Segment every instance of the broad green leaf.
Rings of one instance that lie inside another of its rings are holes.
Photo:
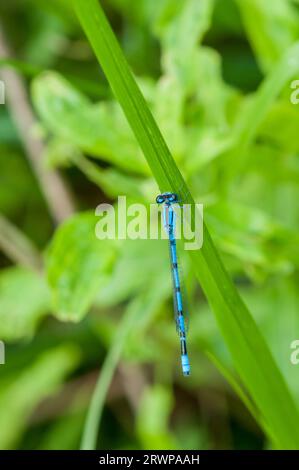
[[[180,0],[174,4],[173,4],[172,0],[162,0],[158,2],[154,2],[151,0],[140,0],[138,3],[134,4],[134,8],[132,8],[132,4],[130,0],[110,0],[112,5],[122,13],[127,18],[133,19],[138,25],[147,23],[150,25],[151,29],[155,27],[157,21],[162,21],[162,17],[167,16],[167,18],[181,8],[183,2]]]
[[[175,75],[163,75],[157,83],[155,90],[155,97],[153,107],[153,112],[161,128],[161,130],[164,136],[170,143],[172,152],[176,157],[177,159],[181,159],[185,149],[185,137],[183,125],[183,117],[184,95],[183,88]]]
[[[261,138],[268,139],[269,142],[278,144],[282,149],[294,153],[299,150],[298,139],[299,113],[298,106],[286,101],[281,100],[273,105],[261,126],[260,132]]]
[[[210,26],[214,0],[205,0],[201,1],[193,0],[187,0],[182,3],[182,6],[177,15],[170,20],[169,26],[162,29],[160,34],[162,44],[164,68],[168,71],[177,75],[180,81],[188,85],[193,81],[193,65],[199,43]]]
[[[97,299],[98,305],[105,306],[117,305],[117,304],[127,300],[146,288],[155,279],[167,277],[170,281],[169,270],[168,250],[165,242],[158,240],[133,240],[127,239],[122,245],[115,267],[108,284],[102,287],[99,291]],[[143,275],[139,276],[142,271]]]
[[[299,169],[298,160],[295,155],[289,154],[281,151],[278,146],[269,147],[264,141],[251,146],[252,151],[251,153],[252,157],[247,168],[246,175],[244,173],[241,184],[235,184],[231,191],[231,199],[262,211],[292,230],[292,232],[297,231],[299,211],[297,206],[294,202],[299,198],[298,173]],[[292,236],[289,244],[292,249]]]
[[[193,103],[192,107],[186,104],[185,109],[186,118],[190,123],[186,130],[186,153],[184,161],[187,170],[190,175],[199,170],[224,153],[230,150],[233,144],[229,114],[234,106],[234,102],[238,99],[238,94],[223,82],[221,68],[221,59],[219,54],[215,51],[206,47],[201,47],[193,61],[193,68],[196,72],[196,78],[193,91]]]
[[[213,49],[206,47],[201,47],[194,61],[193,68],[197,71],[195,89],[195,96],[198,104],[203,112],[205,126],[215,128],[220,132],[228,131],[228,108],[230,101],[237,93],[225,83],[222,77],[222,67],[221,56]]]
[[[76,161],[80,158],[81,154],[78,148],[73,144],[61,138],[57,137],[53,137],[49,142],[44,152],[43,157],[48,167],[53,168],[66,168],[74,165]]]
[[[47,253],[46,264],[48,280],[52,296],[53,311],[58,318],[65,321],[79,322],[89,310],[101,285],[112,268],[117,248],[113,242],[97,239],[95,231],[97,220],[92,213],[81,213],[76,215],[59,227],[55,234]]]
[[[47,129],[55,135],[76,146],[83,151],[107,161],[121,168],[142,174],[147,173],[146,166],[138,156],[138,147],[135,139],[117,103],[106,101],[97,104],[93,104],[69,82],[58,74],[53,72],[48,72],[39,76],[33,81],[32,90],[33,101],[40,116]]]
[[[186,173],[190,178],[195,172],[202,171],[217,158],[230,150],[233,142],[231,136],[225,132],[217,130],[213,127],[210,128],[204,127],[201,131],[194,127],[189,129],[186,139],[187,141],[186,156],[184,160],[184,164],[186,168]]]
[[[199,82],[202,75],[198,72],[207,69],[201,61],[198,46],[210,24],[214,0],[205,0],[201,2],[194,0],[187,0],[176,7],[170,6],[177,10],[174,15],[169,15],[168,5],[164,6],[167,12],[167,20],[163,22],[161,17],[159,21],[164,25],[157,26],[156,30],[161,41],[162,51],[162,63],[164,72],[156,87],[154,113],[164,137],[169,144],[174,157],[180,161],[184,152],[188,138],[184,132],[183,125],[185,117],[184,112],[186,97],[202,87]],[[218,118],[222,114],[218,112]]]
[[[82,171],[88,179],[101,188],[106,195],[113,199],[120,195],[124,195],[143,200],[145,191],[145,180],[125,173],[113,168],[103,169],[96,165],[92,160],[85,157],[78,149],[75,145],[70,144],[64,140],[59,138],[54,138],[49,143],[44,154],[47,163],[52,167],[64,167],[75,166]]]
[[[218,203],[208,209],[206,213],[206,218],[214,236],[224,252],[235,256],[240,263],[243,269],[249,274],[252,269],[257,268],[269,273],[281,272],[286,273],[292,271],[298,266],[299,260],[299,239],[298,234],[279,223],[274,219],[262,211],[250,206],[240,204],[233,200]]]
[[[227,273],[206,227],[204,227],[204,248],[190,253],[194,270],[214,312],[234,362],[235,367],[244,385],[261,413],[275,440],[283,448],[298,448],[299,444],[298,422],[299,418],[298,409],[261,333],[230,279]],[[194,203],[191,195],[180,173],[133,77],[126,61],[107,20],[97,0],[74,0],[74,4],[78,17],[99,60],[114,92],[123,109],[157,181],[161,191],[175,191],[185,202]],[[285,80],[290,73],[280,73]],[[298,45],[296,45],[293,55],[297,53]]]
[[[190,174],[208,163],[214,158],[230,148],[233,142],[230,135],[230,127],[228,121],[228,110],[238,95],[223,81],[221,74],[221,64],[220,55],[210,48],[202,47],[196,53],[192,62],[192,68],[194,76],[194,82],[187,95],[187,88],[180,81],[176,73],[165,73],[157,83],[153,111],[155,117],[167,142],[169,142],[170,148],[176,160],[186,167]],[[192,97],[192,106],[187,99],[188,96]]]
[[[4,269],[0,276],[0,338],[7,341],[18,340],[32,335],[41,319],[50,311],[50,299],[49,290],[45,281],[42,276],[24,268],[18,267]]]
[[[0,400],[1,404],[0,415],[0,445],[1,449],[9,449],[14,448],[17,442],[26,426],[28,420],[34,410],[41,401],[58,391],[67,376],[74,368],[77,364],[78,360],[78,351],[74,346],[66,345],[58,348],[46,351],[24,370],[20,371],[16,378],[11,382],[1,384],[0,391]]]
[[[246,192],[247,196],[246,201],[250,201],[253,206],[259,206],[258,202],[257,185],[253,183],[250,188],[251,180],[253,176],[259,177],[261,189],[266,195],[268,192],[268,199],[273,198],[275,191],[287,184],[290,190],[293,185],[298,187],[299,179],[299,163],[295,154],[289,153],[285,153],[288,149],[297,145],[294,141],[285,144],[284,152],[280,146],[284,140],[283,131],[283,125],[281,125],[282,133],[274,137],[268,125],[261,129],[261,137],[263,141],[252,145],[252,157],[249,163],[246,181],[244,180],[245,185],[242,189],[242,193]],[[276,141],[278,145],[272,147],[267,143],[268,139],[272,142]],[[270,183],[274,191],[270,193],[267,183]],[[276,127],[274,122],[273,128]],[[289,132],[292,133],[292,128]]]

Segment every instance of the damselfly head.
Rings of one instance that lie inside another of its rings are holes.
[[[165,192],[160,195],[157,196],[156,200],[157,204],[166,203],[174,203],[178,202],[178,198],[177,194],[169,192]]]

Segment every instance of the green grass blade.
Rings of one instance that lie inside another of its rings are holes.
[[[246,31],[249,42],[262,70],[269,71],[273,65],[298,37],[298,12],[292,3],[287,0],[277,0],[273,3],[271,9],[267,3],[259,0],[235,0],[240,12],[243,24]]]
[[[220,372],[247,408],[248,410],[256,421],[264,430],[268,436],[271,436],[271,430],[267,428],[267,424],[263,420],[263,418],[258,409],[256,409],[255,405],[250,399],[244,391],[238,381],[234,376],[231,370],[226,367],[213,353],[207,351],[206,354],[210,360]],[[272,436],[272,444],[276,445],[275,444],[275,438],[276,437]]]
[[[215,315],[234,362],[235,367],[243,383],[271,431],[272,435],[281,448],[299,448],[299,439],[298,426],[299,416],[295,403],[260,331],[233,284],[223,265],[206,227],[204,227],[204,247],[199,251],[190,252],[195,272]],[[116,97],[121,105],[141,147],[161,191],[170,190],[180,194],[184,201],[192,204],[194,201],[172,157],[157,125],[130,71],[129,67],[105,16],[97,0],[73,0],[78,17],[96,54]]]
[[[123,316],[122,320],[119,326],[109,350],[99,376],[93,395],[88,412],[83,433],[81,445],[81,450],[92,450],[96,449],[97,437],[106,397],[116,368],[121,358],[122,353],[129,335],[134,331],[134,327],[141,315],[144,317],[150,317],[157,310],[168,294],[167,292],[157,290],[156,286],[152,286],[146,294],[141,294],[133,301],[129,305]],[[152,288],[156,294],[151,295]]]

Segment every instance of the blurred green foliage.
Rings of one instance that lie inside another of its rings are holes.
[[[141,241],[94,241],[94,208],[103,201],[115,202],[118,194],[126,194],[130,201],[152,203],[157,191],[148,167],[118,104],[112,98],[105,80],[67,1],[14,0],[0,7],[2,26],[19,59],[10,65],[25,78],[30,101],[39,119],[35,131],[46,142],[43,160],[48,167],[61,169],[75,195],[78,212],[56,229],[26,160],[25,153],[7,106],[0,106],[0,167],[1,179],[0,196],[1,212],[35,243],[44,257],[44,273],[37,273],[23,266],[14,266],[5,251],[1,257],[0,292],[0,338],[7,342],[6,365],[0,367],[0,448],[77,448],[96,375],[107,356],[106,374],[108,398],[104,396],[99,448],[262,448],[269,444],[235,392],[233,364],[204,298],[196,286],[188,261],[183,259],[191,309],[190,344],[193,373],[188,382],[179,376],[176,337],[173,324],[167,250],[163,242]],[[298,2],[292,1],[261,2],[256,0],[181,1],[165,0],[106,0],[103,4],[141,88],[178,165],[197,200],[205,204],[205,219],[227,266],[262,331],[295,399],[299,398],[295,368],[289,361],[290,343],[298,336],[298,217],[298,109],[290,103],[290,82],[299,76]],[[231,389],[210,360],[220,357]],[[122,333],[133,324],[132,330],[121,350]],[[110,378],[114,366],[117,371],[109,389]]]

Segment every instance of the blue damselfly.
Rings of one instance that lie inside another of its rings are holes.
[[[176,194],[167,192],[157,196],[156,201],[159,204],[164,204],[163,211],[163,223],[168,236],[171,268],[173,284],[173,288],[174,304],[176,325],[180,340],[181,360],[183,374],[186,376],[190,374],[190,365],[187,351],[186,338],[185,316],[183,307],[183,303],[181,287],[181,283],[178,266],[177,247],[175,234],[176,214],[173,206],[179,202]]]

